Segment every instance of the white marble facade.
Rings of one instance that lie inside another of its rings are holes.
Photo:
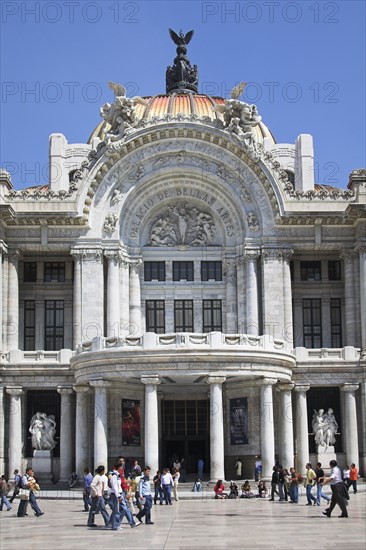
[[[295,144],[276,144],[264,124],[254,152],[227,130],[214,112],[204,118],[190,112],[157,116],[151,108],[148,116],[122,139],[108,144],[99,126],[88,144],[69,144],[61,134],[51,136],[51,181],[47,187],[15,191],[6,171],[0,175],[1,241],[1,275],[2,369],[0,377],[0,471],[8,474],[32,460],[26,440],[30,392],[54,391],[60,403],[59,420],[60,453],[53,460],[54,479],[64,481],[75,467],[80,475],[85,465],[109,464],[117,455],[136,456],[156,470],[166,459],[167,445],[175,442],[163,428],[164,401],[200,400],[208,402],[208,430],[203,438],[209,478],[231,477],[236,456],[242,457],[245,477],[253,477],[254,455],[262,455],[264,477],[269,476],[276,457],[286,467],[296,464],[301,471],[313,456],[309,450],[308,397],[314,389],[333,390],[339,401],[340,442],[337,455],[341,464],[355,462],[364,474],[366,466],[366,320],[366,170],[353,170],[346,190],[314,184],[312,136],[300,135]],[[141,429],[139,446],[123,446],[121,432],[121,399],[141,401]],[[230,400],[247,398],[247,442],[233,445],[230,435]],[[202,277],[203,262],[223,273]],[[164,276],[146,277],[146,268],[161,269],[164,262]],[[179,318],[178,301],[184,311]],[[182,445],[184,434],[175,439]]]

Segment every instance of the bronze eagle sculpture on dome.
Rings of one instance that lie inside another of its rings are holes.
[[[185,36],[182,31],[182,29],[179,34],[179,35],[169,28],[169,32],[170,36],[174,43],[178,46],[187,46],[191,40],[194,33],[194,30],[189,31]]]

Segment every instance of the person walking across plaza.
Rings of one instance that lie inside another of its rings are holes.
[[[90,486],[92,482],[93,478],[93,476],[90,472],[88,468],[84,468],[84,479],[83,492],[84,512],[88,512],[91,505],[90,492]]]
[[[271,498],[268,500],[273,501],[274,501],[274,496],[276,493],[279,497],[279,493],[277,489],[277,488],[279,481],[279,475],[278,468],[277,466],[273,466],[273,469],[271,481]]]
[[[318,462],[315,469],[316,477],[317,491],[316,502],[317,506],[320,506],[321,498],[325,500],[329,503],[331,500],[331,498],[323,493],[323,481],[325,476],[324,471],[321,466],[322,466],[320,462]]]
[[[22,477],[19,473],[19,469],[15,469],[13,473],[14,473],[14,482],[13,493],[9,501],[11,504],[19,493],[21,485],[21,481]]]
[[[317,501],[316,499],[313,495],[312,493],[312,489],[315,483],[316,477],[316,475],[312,467],[311,463],[307,463],[306,466],[307,473],[306,474],[306,478],[304,483],[306,490],[307,504],[305,505],[310,506],[313,504],[313,502],[315,506]]]
[[[97,527],[94,521],[96,512],[100,512],[103,518],[106,527],[108,525],[110,517],[106,509],[104,498],[104,492],[105,490],[103,476],[105,472],[105,466],[99,466],[96,470],[96,474],[93,479],[90,486],[91,505],[90,507],[87,525],[89,527]]]
[[[7,511],[11,510],[12,507],[7,499],[8,488],[9,488],[8,484],[6,480],[5,475],[2,475],[0,479],[0,498],[1,496],[0,503],[0,511],[2,511],[5,504]]]
[[[28,495],[28,499],[21,499],[18,509],[17,516],[22,517],[26,515],[27,504],[28,500],[37,517],[44,515],[44,514],[39,507],[36,499],[35,492],[40,489],[34,477],[34,473],[32,468],[28,467],[24,476],[22,476],[21,485],[22,490],[29,491]]]
[[[179,483],[180,475],[179,469],[174,468],[172,473],[173,483],[173,490],[174,500],[177,501],[179,500],[178,493],[178,487]]]
[[[171,488],[173,484],[173,479],[171,474],[167,468],[166,467],[163,471],[161,478],[161,484],[163,491],[165,502],[167,506],[169,504],[172,505],[171,496]]]
[[[143,475],[140,480],[139,486],[139,490],[140,498],[143,503],[143,510],[136,515],[136,517],[140,522],[144,516],[145,518],[145,525],[152,525],[155,523],[151,521],[152,495],[151,496],[150,480],[150,467],[146,465],[143,471]]]
[[[358,493],[357,492],[357,488],[358,470],[353,462],[350,467],[350,475],[348,485],[348,487],[352,486],[354,494]]]
[[[331,468],[330,476],[325,478],[322,485],[329,483],[331,488],[332,494],[330,505],[322,514],[330,518],[333,510],[337,503],[343,513],[338,517],[346,518],[348,517],[347,506],[347,500],[345,497],[345,491],[347,491],[344,485],[342,478],[342,473],[335,460],[331,460],[329,464]]]
[[[161,485],[161,472],[158,470],[156,474],[153,479],[154,487],[154,502],[155,506],[157,503],[158,498],[161,506],[163,503],[163,491]]]

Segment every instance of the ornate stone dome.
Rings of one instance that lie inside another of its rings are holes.
[[[180,113],[185,119],[191,115],[195,115],[199,118],[208,117],[211,121],[218,120],[223,121],[223,115],[214,109],[215,105],[222,105],[226,101],[220,97],[211,97],[203,94],[187,93],[174,93],[162,95],[143,97],[148,102],[148,106],[137,104],[135,114],[139,120],[153,121],[155,117],[162,118],[167,116],[167,123],[170,117],[179,119]],[[253,130],[259,142],[263,142],[263,138],[269,138],[274,145],[277,141],[264,123],[260,122]],[[91,143],[93,139],[97,137],[103,140],[110,127],[107,122],[103,121],[94,129],[87,143]]]

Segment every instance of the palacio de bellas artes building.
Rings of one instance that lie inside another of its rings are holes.
[[[129,98],[123,85],[110,82],[110,102],[100,107],[101,120],[86,143],[69,143],[62,133],[50,135],[50,184],[15,191],[8,172],[1,171],[0,192],[1,228],[1,308],[2,320],[0,470],[8,475],[29,465],[55,483],[67,480],[74,469],[81,476],[85,466],[110,465],[117,456],[133,457],[157,471],[175,455],[186,458],[188,474],[197,475],[197,459],[205,460],[204,479],[233,478],[238,455],[243,463],[243,477],[253,478],[255,457],[261,455],[264,478],[270,477],[275,460],[304,472],[306,462],[321,459],[325,467],[334,456],[342,467],[353,462],[366,474],[366,170],[355,167],[345,189],[314,182],[314,144],[310,134],[300,134],[294,143],[277,143],[255,107],[240,100],[245,83],[235,85],[230,98],[212,97],[198,93],[198,69],[187,58],[187,46],[194,33],[170,33],[178,52],[166,75],[166,92],[155,96]],[[329,415],[333,417],[332,435],[315,442],[314,416],[326,427]],[[34,448],[35,418],[39,432],[48,429],[48,444]]]

